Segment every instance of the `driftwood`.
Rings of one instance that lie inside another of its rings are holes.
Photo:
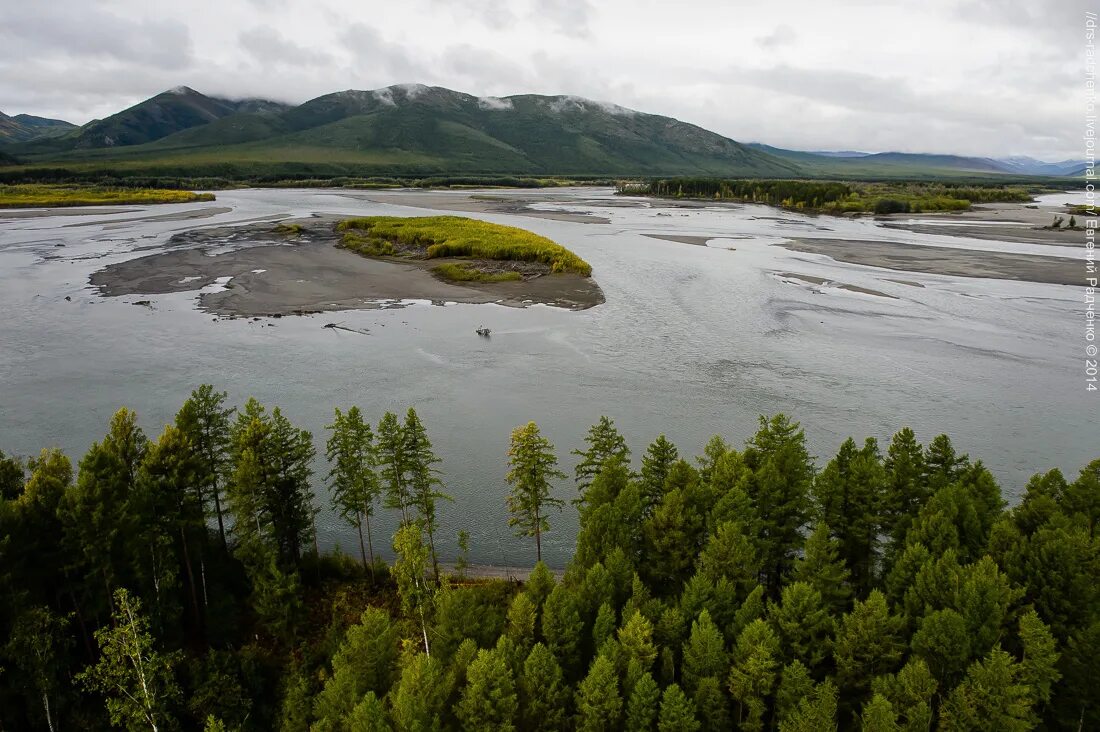
[[[358,329],[347,327],[339,323],[327,323],[322,327],[328,329],[340,330],[365,335],[370,335],[369,330],[363,329]]]

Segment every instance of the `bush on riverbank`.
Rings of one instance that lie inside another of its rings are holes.
[[[210,193],[199,193],[183,190],[140,188],[120,188],[96,186],[64,185],[0,185],[0,208],[23,208],[107,205],[129,205],[215,201],[215,196]]]
[[[962,184],[939,182],[842,182],[795,180],[710,179],[678,178],[639,183],[626,183],[619,186],[619,193],[631,195],[650,195],[678,198],[696,198],[757,203],[836,214],[860,212],[886,213],[912,213],[967,210],[974,203],[1031,201],[1032,195],[1026,186]]]
[[[432,272],[443,280],[454,282],[491,282],[518,281],[522,279],[522,275],[516,271],[490,272],[480,271],[467,264],[455,263],[443,263],[433,267]]]
[[[426,258],[449,257],[468,257],[480,259],[538,262],[548,265],[552,272],[568,272],[587,276],[591,275],[591,266],[572,252],[549,239],[525,230],[458,216],[413,217],[409,218],[378,216],[348,219],[339,223],[336,230],[343,232],[342,246],[370,256],[397,255],[419,255]]]

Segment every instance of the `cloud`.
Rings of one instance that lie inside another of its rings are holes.
[[[0,109],[82,121],[116,111],[180,83],[208,93],[237,97],[261,96],[297,102],[346,88],[375,89],[407,81],[442,86],[487,98],[529,93],[574,95],[682,119],[733,137],[805,149],[894,149],[991,155],[1004,151],[1064,159],[1075,154],[1080,133],[1082,16],[1093,0],[928,0],[918,14],[901,5],[863,0],[790,0],[780,8],[741,0],[699,0],[688,5],[640,0],[408,0],[396,3],[379,0],[192,0],[188,3],[149,3],[145,0],[0,2]]]
[[[293,65],[320,66],[331,62],[331,56],[324,52],[307,48],[287,39],[274,29],[268,26],[258,26],[241,33],[238,38],[242,48],[248,52],[257,62],[267,65]]]

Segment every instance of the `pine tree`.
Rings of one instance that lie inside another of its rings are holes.
[[[971,665],[964,680],[954,689],[941,706],[940,729],[944,732],[960,732],[978,729],[996,730],[1006,732],[1021,732],[1032,729],[1032,700],[1027,686],[1019,682],[1019,669],[1008,653],[996,647],[986,658]]]
[[[374,437],[369,424],[364,421],[358,406],[351,406],[345,414],[336,408],[333,423],[327,427],[332,433],[326,445],[326,458],[332,466],[328,476],[333,509],[346,521],[358,530],[362,566],[370,567],[372,572],[375,564],[371,532],[370,519],[374,511],[374,504],[381,492],[381,487],[374,469],[375,456]],[[367,533],[367,541],[364,547],[363,528],[365,523]],[[370,558],[368,566],[367,552],[368,548]]]
[[[905,533],[931,494],[924,479],[925,471],[923,449],[911,428],[905,427],[893,436],[883,464],[886,480],[886,488],[881,512],[883,533],[888,537],[884,563],[887,570],[892,566],[893,562],[905,548]]]
[[[595,477],[600,473],[607,462],[612,459],[618,459],[623,465],[629,465],[630,451],[624,439],[615,427],[613,421],[605,416],[601,416],[598,422],[589,428],[586,438],[587,450],[574,450],[572,454],[580,457],[575,470],[575,478],[579,491],[583,494]]]
[[[851,592],[848,582],[849,574],[839,554],[839,543],[830,537],[828,525],[818,522],[805,543],[804,556],[796,562],[792,580],[807,583],[821,594],[822,599],[831,614],[840,615],[848,609]]]
[[[780,732],[822,732],[837,729],[837,699],[838,693],[835,685],[829,679],[816,686],[810,694],[799,701],[798,705],[784,721],[780,723],[779,728]]]
[[[186,437],[201,461],[202,471],[198,478],[204,509],[208,514],[207,501],[212,501],[217,522],[223,550],[228,553],[228,546],[222,502],[225,489],[225,480],[229,465],[230,432],[231,418],[236,409],[223,407],[228,396],[226,392],[214,392],[212,385],[202,385],[192,393],[176,415],[175,425]]]
[[[618,729],[622,712],[623,703],[619,693],[616,671],[613,663],[605,656],[596,656],[587,676],[579,684],[577,694],[578,732],[611,732]]]
[[[15,501],[23,491],[25,480],[25,471],[21,460],[13,456],[8,456],[0,449],[0,500]]]
[[[860,720],[862,732],[900,732],[901,728],[897,721],[897,716],[889,700],[880,694],[876,694],[863,707]]]
[[[645,454],[642,458],[641,475],[641,481],[643,498],[648,511],[660,502],[665,490],[665,484],[672,467],[680,457],[677,449],[662,433],[648,446]]]
[[[404,430],[396,415],[387,411],[380,420],[377,429],[376,455],[382,484],[385,491],[385,507],[400,511],[403,523],[409,523],[413,499],[412,492],[406,478],[409,470],[409,458],[406,451]]]
[[[926,732],[930,729],[933,718],[933,702],[938,686],[927,666],[921,659],[913,657],[896,675],[886,675],[876,678],[872,685],[874,694],[884,696],[890,702],[892,709],[900,715],[900,728],[906,732]]]
[[[391,732],[392,728],[388,721],[384,703],[372,692],[367,692],[362,699],[355,707],[347,719],[347,725],[348,732]]]
[[[653,627],[651,622],[644,616],[640,610],[635,610],[629,618],[619,630],[617,635],[619,643],[628,661],[636,661],[641,671],[650,671],[657,656],[657,649],[653,642]]]
[[[168,711],[181,693],[172,671],[175,655],[158,653],[148,629],[148,621],[141,613],[141,603],[124,589],[120,589],[114,595],[115,607],[112,626],[103,628],[95,633],[101,652],[100,660],[77,677],[86,687],[107,695],[107,709],[113,725],[132,727],[150,727],[154,732],[171,727],[174,721]]]
[[[695,709],[695,715],[700,723],[700,728],[705,732],[717,732],[732,729],[732,721],[728,696],[719,677],[710,676],[699,679],[693,698]]]
[[[890,613],[885,596],[875,589],[865,601],[857,601],[851,611],[844,616],[836,633],[834,655],[837,667],[837,681],[845,692],[846,697],[860,699],[869,691],[872,679],[876,676],[891,672],[900,659],[902,652],[900,636],[901,621]]]
[[[536,643],[524,663],[520,685],[522,702],[521,709],[524,729],[534,732],[549,732],[559,730],[565,726],[566,714],[569,697],[569,688],[564,680],[562,670],[549,649],[541,643]]]
[[[441,461],[434,453],[425,429],[414,409],[409,408],[402,432],[405,443],[405,452],[408,462],[408,475],[406,481],[411,493],[412,501],[424,530],[428,538],[428,544],[435,581],[439,583],[439,571],[438,560],[434,543],[434,535],[438,527],[436,515],[436,502],[441,499],[450,501],[454,499],[437,489],[443,484],[438,477],[438,472],[433,466]]]
[[[839,543],[842,557],[851,574],[851,581],[859,596],[865,595],[872,587],[878,565],[878,536],[881,522],[880,518],[885,491],[886,475],[881,463],[876,442],[870,438],[861,450],[849,437],[842,445],[837,455],[815,480],[813,490],[821,519],[833,532]]]
[[[687,693],[694,696],[700,680],[706,677],[723,677],[728,670],[729,662],[721,632],[712,621],[709,612],[704,609],[692,624],[690,636],[683,650],[682,675],[684,688]]]
[[[700,572],[712,582],[717,582],[721,579],[728,579],[735,587],[738,594],[738,600],[742,600],[759,582],[759,567],[752,538],[746,533],[741,524],[734,521],[726,521],[718,525],[714,533],[710,535],[699,557],[698,562]]]
[[[323,689],[316,699],[314,713],[318,720],[326,720],[338,728],[342,719],[351,714],[365,693],[373,693],[383,697],[392,684],[397,657],[397,635],[386,612],[378,608],[369,608],[362,613],[359,623],[349,628],[343,641],[332,658],[332,674],[326,679]]]
[[[769,419],[761,416],[759,432],[748,442],[744,455],[746,464],[752,471],[752,478],[748,482],[748,493],[753,502],[758,520],[759,555],[766,580],[765,586],[769,597],[778,597],[782,583],[791,569],[797,552],[803,542],[802,529],[809,517],[811,506],[809,492],[814,472],[813,463],[805,448],[805,436],[798,423],[792,422],[783,414]]]
[[[525,658],[535,643],[535,635],[538,613],[538,609],[533,601],[527,593],[521,592],[514,596],[508,610],[506,634],[522,653]]]
[[[689,503],[681,490],[673,489],[665,494],[643,526],[645,553],[647,560],[643,567],[651,585],[660,588],[669,593],[677,592],[688,576],[701,548],[705,533],[704,517]]]
[[[654,728],[657,718],[661,691],[653,677],[650,673],[644,672],[634,684],[628,700],[625,728],[628,732],[651,732]]]
[[[442,720],[445,713],[446,687],[443,670],[437,658],[408,650],[402,659],[400,679],[390,695],[392,719],[398,732],[431,732],[442,728]]]
[[[779,638],[782,655],[786,661],[800,660],[812,670],[817,670],[830,654],[834,623],[827,607],[823,604],[820,593],[805,582],[793,582],[783,588],[780,603],[769,606],[768,617]]]
[[[950,439],[945,433],[934,438],[927,448],[924,454],[924,480],[930,495],[957,481],[970,461],[967,455],[958,456]]]
[[[663,691],[658,719],[658,732],[698,732],[700,725],[695,716],[695,707],[677,684],[671,684]]]
[[[565,478],[564,474],[556,469],[557,461],[552,444],[541,435],[535,422],[530,422],[525,426],[516,428],[512,433],[507,480],[513,488],[507,500],[511,517],[508,525],[518,527],[516,536],[535,537],[537,561],[541,561],[541,534],[549,529],[549,523],[546,515],[550,507],[562,507],[563,501],[551,496],[550,480]]]
[[[921,620],[920,625],[912,637],[911,644],[913,653],[926,662],[937,679],[946,687],[951,687],[962,677],[972,656],[971,640],[965,619],[957,612],[949,607],[929,613]]]
[[[785,666],[782,671],[779,684],[775,696],[775,720],[781,724],[788,718],[797,711],[799,702],[811,694],[815,685],[808,669],[801,661],[795,660]]]
[[[516,729],[515,722],[518,709],[518,699],[511,669],[500,653],[493,650],[481,649],[467,671],[467,682],[460,701],[455,711],[463,729],[473,732],[506,732]]]
[[[1023,649],[1023,657],[1019,665],[1019,681],[1028,688],[1032,706],[1034,710],[1031,720],[1037,727],[1041,719],[1039,713],[1051,699],[1053,686],[1062,678],[1057,666],[1060,656],[1057,650],[1057,644],[1049,629],[1039,617],[1037,612],[1032,608],[1027,610],[1019,619],[1019,634]]]
[[[778,637],[763,619],[756,619],[747,625],[738,637],[733,653],[732,666],[729,675],[729,688],[734,700],[738,705],[737,720],[740,728],[749,732],[756,732],[763,729],[765,715],[768,708],[768,699],[771,695],[776,682],[780,650]]]
[[[553,587],[543,606],[541,621],[542,636],[565,673],[571,678],[581,662],[580,645],[584,626],[573,591],[564,585],[560,584]]]

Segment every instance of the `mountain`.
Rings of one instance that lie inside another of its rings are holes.
[[[997,160],[986,158],[938,154],[923,154],[894,152],[872,153],[849,151],[832,152],[824,151],[812,152],[789,150],[752,142],[751,147],[796,162],[809,174],[825,176],[851,176],[960,175],[996,175],[1013,173],[1029,175]]]
[[[46,153],[77,149],[123,147],[151,142],[171,134],[241,112],[272,114],[285,111],[289,106],[268,100],[248,99],[237,101],[206,96],[188,87],[182,86],[164,92],[101,120],[95,120],[60,137],[38,141],[26,147],[27,153]]]
[[[799,167],[688,123],[573,96],[520,95],[500,98],[478,97],[438,87],[404,84],[369,91],[349,90],[322,96],[292,108],[215,99],[186,88],[165,92],[104,120],[93,122],[63,139],[17,146],[9,151],[32,162],[67,164],[112,162],[146,170],[165,170],[166,160],[204,170],[285,170],[296,169],[334,173],[471,173],[637,175],[727,175],[798,176]]]
[[[1005,158],[999,158],[998,162],[1016,172],[1029,175],[1069,176],[1082,169],[1085,161],[1071,159],[1055,162],[1047,162],[1024,156],[1014,156]]]
[[[75,129],[75,125],[61,120],[51,119],[24,114],[20,114],[10,117],[0,112],[0,143],[14,143],[25,142],[44,137],[51,137],[63,134],[70,130]]]

